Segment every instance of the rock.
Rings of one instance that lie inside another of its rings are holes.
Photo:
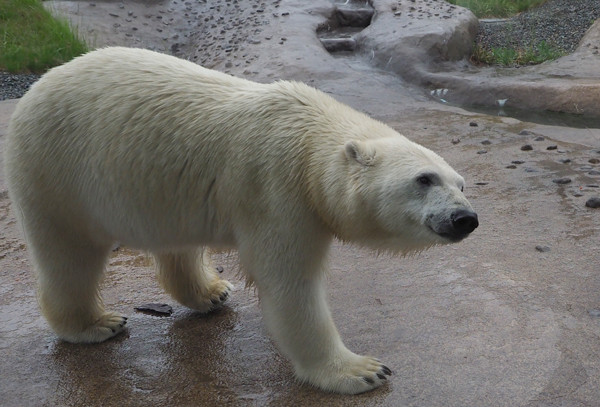
[[[474,127],[478,127],[478,123],[472,121],[472,122],[469,123],[469,126]]]
[[[594,158],[591,159],[587,161],[592,164],[596,164],[600,163],[600,159]]]
[[[600,208],[600,197],[592,197],[587,200],[585,206],[591,208]]]
[[[510,162],[513,164],[517,164],[515,165],[523,164],[524,162],[525,161],[518,160],[514,160]]]
[[[546,139],[542,136],[539,136],[535,138],[534,141],[543,141]]]
[[[487,140],[483,140],[481,143],[481,144],[486,145],[490,145],[491,143],[491,141]]]
[[[600,171],[596,170],[592,170],[588,172],[589,175],[593,175],[595,176],[600,175]]]
[[[331,53],[335,52],[348,51],[354,51],[356,48],[356,41],[352,38],[321,38],[320,40],[322,44],[327,51]]]
[[[560,159],[559,161],[564,164],[570,163],[571,161],[572,160],[567,158],[565,159]]]
[[[453,138],[451,141],[451,143],[455,145],[459,143],[460,143],[460,139],[458,138]]]
[[[371,7],[356,8],[348,7],[338,7],[335,13],[337,20],[341,26],[352,27],[366,27],[369,25],[374,14],[374,9]]]
[[[550,247],[546,246],[536,245],[535,248],[537,251],[542,252],[548,252],[550,251]]]
[[[223,273],[224,269],[222,266],[218,266],[217,265],[216,270],[218,273]]]
[[[515,165],[509,165],[504,168],[511,169],[515,169],[518,167]]]
[[[529,151],[533,150],[533,149],[532,145],[528,144],[526,144],[521,147],[522,152],[523,151]]]
[[[560,178],[554,179],[551,181],[557,184],[567,184],[572,182],[572,180],[571,179],[567,177],[562,177],[564,178]]]
[[[557,145],[550,145],[552,146],[548,146],[547,149],[548,150],[557,150],[558,146],[557,148]]]
[[[527,130],[523,130],[518,133],[520,135],[529,135],[533,134],[529,131]]]
[[[476,153],[479,154],[486,154],[487,152],[487,150],[480,150]]]
[[[173,311],[172,307],[167,304],[149,303],[134,308],[136,311],[150,314],[158,316],[167,316],[171,315]]]
[[[593,317],[600,317],[600,309],[593,309],[588,311],[589,315]]]

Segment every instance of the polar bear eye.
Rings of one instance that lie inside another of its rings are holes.
[[[432,179],[427,175],[422,175],[417,178],[417,182],[422,185],[426,186],[430,186],[432,183]]]

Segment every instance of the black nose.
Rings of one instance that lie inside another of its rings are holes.
[[[452,226],[453,226],[455,233],[464,234],[468,234],[477,228],[479,224],[477,214],[471,211],[467,210],[458,210],[451,215]]]

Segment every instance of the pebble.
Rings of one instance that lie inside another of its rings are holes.
[[[588,311],[589,315],[593,317],[600,317],[600,309],[593,309]]]
[[[517,164],[517,165],[525,163],[523,162],[525,161],[518,160],[514,160],[510,162],[513,164]]]
[[[572,160],[567,158],[565,159],[560,159],[559,161],[564,164],[570,163],[571,161]]]
[[[476,153],[479,154],[486,154],[487,152],[487,150],[480,150]]]
[[[587,161],[592,164],[596,164],[600,163],[600,159],[595,158],[591,158],[591,159]]]
[[[572,180],[571,179],[567,177],[562,177],[564,178],[560,178],[554,179],[551,181],[557,184],[567,184],[572,182]]]
[[[547,150],[557,150],[558,146],[556,145],[551,145],[547,147]]]
[[[529,151],[533,150],[533,149],[532,145],[528,144],[526,144],[521,147],[522,152],[523,151]]]
[[[591,208],[600,208],[600,197],[590,197],[586,202],[585,206]]]
[[[592,170],[588,172],[589,175],[593,175],[595,176],[600,175],[600,171],[596,170]]]
[[[490,145],[491,143],[491,141],[487,140],[485,140],[481,142],[481,144],[486,145]]]
[[[529,131],[527,130],[523,130],[518,133],[520,135],[529,135],[533,134]]]
[[[546,139],[542,136],[539,136],[535,138],[534,141],[543,141]]]
[[[469,126],[474,127],[478,127],[478,123],[477,123],[473,121],[469,123]]]
[[[537,251],[542,252],[549,252],[551,250],[549,246],[536,245],[535,248]]]

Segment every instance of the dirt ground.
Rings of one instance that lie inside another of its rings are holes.
[[[226,52],[215,44],[209,50],[215,68],[260,81],[289,78],[305,81],[393,126],[408,137],[440,153],[467,181],[466,194],[479,214],[480,226],[471,237],[459,244],[434,248],[415,257],[395,258],[336,243],[332,251],[329,281],[330,305],[341,336],[352,351],[379,357],[394,371],[386,386],[359,396],[330,395],[294,381],[289,363],[278,353],[261,320],[255,291],[245,288],[237,273],[236,254],[215,257],[236,288],[224,309],[209,315],[198,315],[173,302],[158,286],[149,256],[123,248],[111,256],[102,290],[107,307],[129,315],[127,332],[100,345],[73,345],[58,341],[38,311],[33,272],[7,196],[4,178],[0,176],[0,406],[411,406],[597,406],[600,399],[600,210],[584,206],[588,198],[600,196],[600,129],[544,126],[497,115],[475,114],[435,102],[422,89],[406,84],[392,74],[373,68],[357,57],[331,57],[311,35],[322,17],[299,10],[288,1],[267,3],[261,17],[250,19],[256,44],[244,41],[244,50]],[[95,2],[72,2],[96,10],[106,7],[142,15],[141,7],[169,7],[170,2]],[[150,302],[167,303],[175,308],[172,316],[160,317],[134,311],[134,307]],[[0,102],[0,151],[3,145],[7,122],[16,101]],[[224,10],[235,2],[214,2]],[[327,3],[315,2],[317,11],[327,9]],[[569,184],[555,183],[558,178],[570,178]]]

